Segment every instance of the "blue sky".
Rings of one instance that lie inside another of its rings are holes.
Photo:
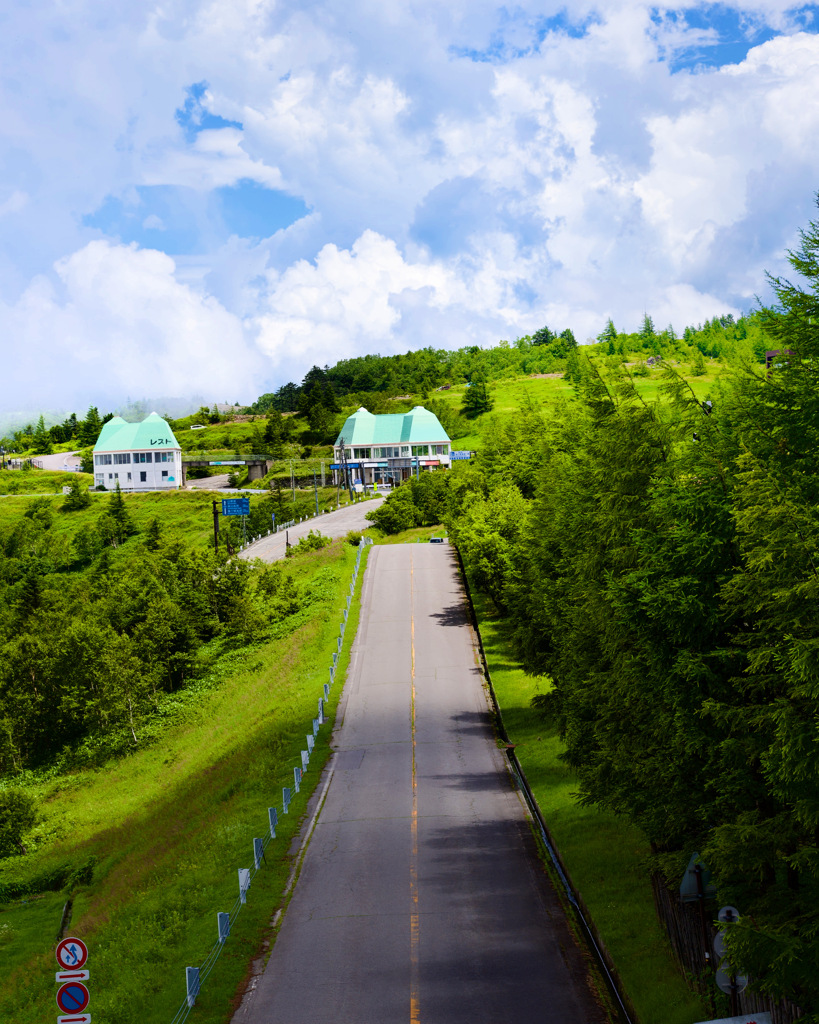
[[[370,351],[395,352],[425,345],[489,344],[548,326],[592,338],[610,316],[621,329],[633,329],[644,312],[679,329],[719,313],[744,311],[765,291],[765,271],[782,272],[785,252],[814,213],[819,135],[819,7],[758,0],[745,4],[572,3],[395,2],[380,4],[252,0],[220,5],[193,0],[137,5],[111,0],[103,16],[82,0],[8,8],[1,42],[4,131],[0,151],[0,326],[18,356],[0,384],[3,408],[74,407],[141,394],[252,398],[327,361]]]

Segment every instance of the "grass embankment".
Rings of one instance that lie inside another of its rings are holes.
[[[469,432],[452,439],[453,448],[457,450],[475,450],[480,447],[482,439],[482,427],[492,415],[502,416],[514,414],[529,406],[547,405],[572,398],[573,386],[561,373],[543,377],[518,377],[490,383],[489,390],[494,403],[492,412],[477,417],[471,423]],[[706,360],[707,374],[691,378],[688,373],[688,366],[670,364],[685,377],[699,399],[706,398],[720,374],[726,370],[726,364],[713,360]],[[637,391],[648,402],[661,398],[662,368],[649,370],[649,376],[634,378]],[[462,405],[466,388],[464,384],[454,386],[446,391],[433,393],[433,398],[458,410]]]
[[[82,486],[86,488],[93,484],[93,478],[90,474],[70,472],[39,470],[35,469],[25,470],[0,470],[0,495],[61,494],[63,486],[67,486],[75,479],[79,479]]]
[[[39,831],[51,838],[32,854],[5,862],[2,880],[26,880],[63,862],[82,863],[91,855],[99,858],[92,883],[76,891],[70,932],[88,940],[90,952],[92,1011],[96,1024],[168,1023],[184,997],[185,966],[199,964],[216,939],[216,912],[229,910],[238,895],[238,868],[252,866],[252,838],[266,835],[268,806],[281,807],[282,785],[291,785],[332,658],[357,549],[337,541],[330,547],[300,557],[289,565],[312,594],[310,613],[289,636],[238,652],[224,681],[195,702],[187,701],[165,733],[150,746],[101,769],[28,784],[40,801],[44,821]],[[193,1015],[204,1024],[220,1024],[230,1018],[232,1002],[268,930],[293,862],[288,850],[329,749],[330,730],[359,610],[354,601],[337,683],[331,692],[330,721],[319,732],[305,783],[282,822],[217,966],[203,988]],[[65,895],[51,893],[39,899],[0,906],[0,940],[5,968],[0,983],[0,1020],[39,1024],[54,1014],[54,940]]]
[[[199,491],[178,491],[174,492],[152,492],[141,494],[122,494],[128,513],[138,530],[143,531],[152,519],[157,518],[162,530],[184,545],[197,547],[208,543],[213,528],[212,509],[213,494]],[[111,492],[92,492],[90,505],[84,510],[68,512],[61,511],[63,499],[61,494],[52,498],[53,519],[50,531],[69,540],[81,529],[93,526],[106,505]],[[0,532],[11,530],[19,523],[32,498],[11,496],[0,501]],[[134,544],[139,542],[139,533],[125,543]],[[31,473],[25,476],[48,475]]]
[[[643,1024],[686,1024],[712,1016],[700,999],[687,988],[655,912],[647,866],[649,846],[639,831],[623,819],[598,809],[580,806],[574,794],[576,784],[571,771],[559,758],[563,746],[554,729],[530,707],[531,696],[548,688],[548,682],[528,676],[519,665],[506,636],[504,621],[496,615],[490,601],[474,590],[473,599],[492,682],[508,734],[563,859],[616,966],[625,989]]]

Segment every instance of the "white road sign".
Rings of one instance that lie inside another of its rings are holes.
[[[55,978],[58,983],[64,983],[70,981],[84,981],[89,979],[89,970],[75,970],[73,971],[66,971],[56,972]]]

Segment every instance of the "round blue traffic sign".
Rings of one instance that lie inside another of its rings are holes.
[[[84,984],[72,981],[63,984],[57,992],[56,999],[59,1008],[66,1014],[82,1012],[87,1006],[89,1002],[89,992]]]

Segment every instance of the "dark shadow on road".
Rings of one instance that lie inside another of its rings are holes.
[[[608,1019],[589,990],[584,957],[571,935],[562,907],[537,857],[531,833],[524,821],[488,820],[427,828],[422,825],[419,888],[421,895],[421,998],[423,1019],[440,1024],[472,1024],[476,1022],[512,1024],[602,1024]],[[427,908],[432,912],[440,900],[448,906],[446,928],[435,927],[424,915]]]
[[[468,710],[449,717],[454,724],[452,731],[459,734],[483,735],[491,738],[493,734],[492,718],[488,711],[473,712]]]
[[[500,792],[509,789],[508,779],[494,771],[486,773],[460,773],[456,775],[421,775],[424,780],[433,781],[443,787],[471,792]]]
[[[436,620],[439,625],[449,627],[462,627],[470,621],[465,606],[461,601],[444,608],[437,612],[431,613],[430,618]]]

